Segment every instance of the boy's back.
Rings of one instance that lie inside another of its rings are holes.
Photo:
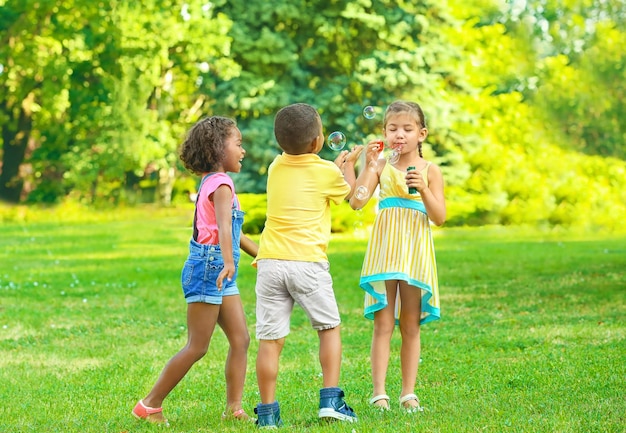
[[[333,163],[322,159],[316,154],[291,155],[284,153],[275,158],[269,168],[267,190],[267,218],[260,242],[260,249],[256,260],[266,258],[319,262],[327,260],[326,252],[329,241],[331,224],[330,209],[330,202],[341,203],[350,191],[350,187],[337,166]]]

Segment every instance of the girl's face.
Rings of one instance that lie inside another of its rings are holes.
[[[242,165],[241,163],[246,153],[246,152],[242,145],[242,135],[240,131],[237,127],[233,127],[225,141],[224,156],[222,163],[222,167],[225,172],[232,172],[236,173],[240,172]]]
[[[418,144],[424,141],[427,137],[428,131],[419,124],[414,117],[407,113],[399,113],[389,116],[384,131],[384,136],[387,142],[388,146],[394,149],[398,149],[401,153],[405,153],[417,150]]]

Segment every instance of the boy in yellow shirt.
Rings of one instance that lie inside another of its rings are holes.
[[[307,104],[297,103],[282,108],[275,117],[274,134],[283,152],[269,165],[267,187],[267,220],[260,239],[260,247],[254,263],[258,269],[256,287],[256,335],[259,342],[256,364],[256,370],[261,402],[254,410],[258,417],[257,424],[260,428],[273,428],[282,426],[279,404],[276,400],[276,386],[280,355],[289,331],[291,313],[295,302],[302,307],[318,335],[320,343],[319,354],[324,386],[320,391],[319,417],[353,422],[357,420],[355,413],[345,402],[343,390],[338,387],[341,362],[340,318],[326,254],[331,232],[330,203],[338,204],[351,197],[355,179],[354,165],[362,150],[362,146],[356,146],[350,151],[343,150],[333,163],[322,159],[317,155],[325,144],[321,118],[315,108]]]

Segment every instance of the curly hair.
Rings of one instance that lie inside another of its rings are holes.
[[[274,126],[274,134],[279,145],[287,154],[300,154],[305,153],[312,142],[320,133],[321,118],[315,108],[305,103],[296,103],[284,107],[278,111],[275,117]]]
[[[235,120],[218,116],[211,116],[200,120],[189,130],[180,150],[180,158],[186,168],[193,173],[201,175],[203,173],[214,171],[224,158],[225,141],[236,126]]]
[[[421,128],[427,128],[425,116],[420,105],[414,102],[398,100],[391,103],[387,108],[384,115],[383,125],[383,129],[386,128],[389,117],[399,114],[407,114],[413,117],[417,124]],[[421,158],[422,156],[422,145],[421,141],[418,145],[418,151]]]

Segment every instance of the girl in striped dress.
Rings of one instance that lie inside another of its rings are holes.
[[[379,212],[374,222],[361,273],[360,286],[365,292],[365,317],[375,322],[371,350],[371,369],[373,384],[373,395],[369,403],[388,410],[389,400],[385,385],[390,353],[390,344],[395,325],[399,326],[402,340],[400,352],[402,381],[400,407],[409,412],[422,411],[415,389],[420,353],[420,325],[438,319],[440,315],[436,261],[430,222],[438,226],[444,223],[446,216],[443,176],[439,167],[422,158],[422,145],[428,134],[423,111],[417,103],[396,100],[386,110],[383,123],[383,134],[388,147],[394,150],[397,156],[394,161],[379,157],[381,150],[379,141],[372,141],[367,145],[365,169],[359,175],[350,204],[353,209],[360,209],[369,201],[372,192],[379,188]]]

